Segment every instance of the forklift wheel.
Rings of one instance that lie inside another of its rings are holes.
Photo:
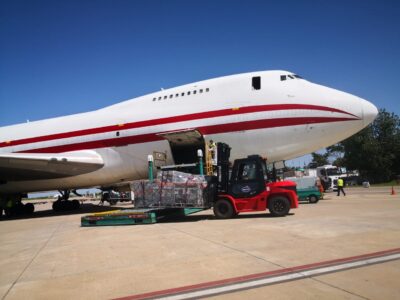
[[[215,202],[213,210],[214,211],[214,215],[219,219],[226,219],[231,218],[236,215],[233,207],[230,201],[225,199],[220,199]]]
[[[287,215],[290,209],[290,204],[287,198],[282,196],[276,196],[269,199],[269,210],[272,215],[277,217],[281,217]]]

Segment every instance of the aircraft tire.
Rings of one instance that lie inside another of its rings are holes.
[[[54,202],[53,203],[52,207],[55,212],[58,212],[62,210],[61,205],[61,201],[58,201],[58,200]]]
[[[27,203],[26,205],[25,203],[23,210],[24,208],[24,213],[27,214],[32,214],[34,211],[34,205],[31,203]]]
[[[290,209],[290,205],[289,201],[286,197],[280,196],[273,196],[273,197],[269,199],[269,203],[268,207],[271,214],[275,217],[282,217],[287,215]]]
[[[78,200],[72,200],[72,209],[76,210],[80,208],[80,204]]]
[[[18,202],[14,207],[15,211],[15,215],[22,215],[26,213],[25,206],[25,205],[20,202]]]

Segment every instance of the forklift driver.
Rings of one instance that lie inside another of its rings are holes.
[[[246,164],[242,165],[242,170],[240,170],[241,178],[241,180],[252,180],[256,179],[257,176],[256,171],[256,166],[253,162],[252,164]]]

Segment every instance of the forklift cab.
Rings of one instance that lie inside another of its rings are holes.
[[[231,176],[229,176],[229,163],[230,147],[226,144],[222,143],[218,143],[218,176],[215,178],[218,186],[216,198],[213,207],[214,213],[217,218],[230,218],[240,213],[244,212],[263,211],[268,209],[273,216],[286,216],[291,208],[298,208],[298,201],[296,193],[296,184],[291,182],[266,183],[267,177],[266,161],[258,155],[252,155],[242,159],[236,159],[232,169]]]
[[[258,194],[266,190],[266,184],[265,182],[267,177],[265,160],[263,160],[260,156],[256,155],[251,155],[246,158],[242,159],[235,160],[228,189],[228,193],[235,198],[248,198],[253,197]]]

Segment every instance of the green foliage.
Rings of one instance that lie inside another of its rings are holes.
[[[393,179],[395,175],[400,174],[400,120],[398,116],[393,113],[390,113],[382,109],[373,123],[356,134],[337,145],[332,146],[327,149],[328,153],[344,152],[343,158],[338,159],[338,165],[340,164],[348,169],[359,170],[361,176],[373,183],[385,182]]]
[[[330,154],[327,152],[323,154],[319,154],[314,152],[310,154],[312,155],[312,160],[309,164],[308,167],[310,168],[314,168],[325,165],[329,164],[329,163],[328,159]]]
[[[339,167],[345,167],[345,161],[343,157],[337,157],[332,163],[332,165]]]

